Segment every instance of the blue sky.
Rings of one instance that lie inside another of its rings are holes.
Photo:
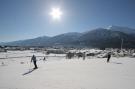
[[[101,27],[108,27],[109,25],[124,26],[128,27],[135,28],[135,0],[0,0],[0,42],[14,41],[17,40],[28,39],[37,37],[42,36],[54,36],[62,33],[71,32],[82,32]],[[49,14],[51,10],[54,7],[59,7],[63,13],[63,14],[60,21],[54,21],[50,15]]]

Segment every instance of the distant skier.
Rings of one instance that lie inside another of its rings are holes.
[[[31,63],[33,61],[35,67],[33,68],[36,69],[38,68],[36,63],[37,59],[36,61],[36,56],[34,54],[31,59]]]
[[[110,63],[111,53],[110,51],[107,55],[107,64],[109,61]]]
[[[83,60],[85,60],[85,51],[83,54]]]
[[[47,61],[45,56],[43,59],[43,61]]]

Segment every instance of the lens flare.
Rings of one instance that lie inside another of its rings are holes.
[[[50,14],[51,15],[53,19],[60,19],[62,14],[63,14],[61,10],[59,9],[61,8],[52,8],[52,10]]]

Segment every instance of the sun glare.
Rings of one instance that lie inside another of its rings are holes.
[[[50,14],[54,20],[55,18],[56,20],[61,18],[62,12],[60,9],[61,8],[52,8],[52,10]]]

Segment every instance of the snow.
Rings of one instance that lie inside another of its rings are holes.
[[[41,52],[25,51],[9,51],[11,52],[4,53],[0,53],[0,89],[134,89],[135,87],[135,70],[134,72],[135,64],[135,58],[123,57],[115,58],[117,57],[112,57],[110,63],[106,63],[106,58],[86,58],[86,60],[82,60],[82,58],[78,59],[76,58],[69,60],[65,59],[64,55],[52,54],[47,57],[47,61],[40,60],[41,58],[42,60],[44,56],[47,56]],[[38,60],[37,64],[39,68],[31,72],[29,71],[34,67],[32,63],[30,63],[31,57],[34,53],[36,55]],[[26,72],[26,75],[22,75],[25,74]]]

